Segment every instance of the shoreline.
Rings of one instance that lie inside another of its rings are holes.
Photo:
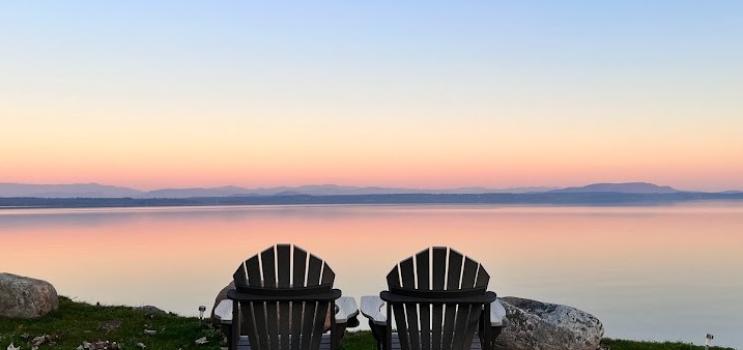
[[[66,297],[59,296],[59,309],[41,318],[33,320],[19,320],[0,318],[0,349],[4,349],[12,344],[30,349],[33,341],[43,342],[40,348],[74,348],[85,343],[115,343],[121,348],[127,349],[138,348],[141,343],[148,348],[157,349],[179,348],[186,349],[221,349],[223,340],[218,330],[212,326],[207,314],[202,322],[197,317],[188,317],[162,311],[154,307],[111,306],[78,302]],[[703,350],[704,346],[681,342],[658,342],[604,338],[601,343],[601,349],[622,350]],[[374,340],[368,330],[349,331],[343,341],[342,350],[375,350]],[[709,349],[734,350],[733,348],[716,346]],[[206,344],[197,344],[197,340],[206,340]]]

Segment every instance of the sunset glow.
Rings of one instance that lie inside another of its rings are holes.
[[[325,183],[432,188],[470,186],[567,186],[598,182],[647,181],[685,189],[708,190],[743,189],[743,92],[742,5],[736,2],[705,4],[681,1],[662,4],[571,2],[549,5],[475,3],[456,7],[388,2],[352,7],[342,2],[296,4],[288,11],[269,4],[125,3],[70,2],[41,5],[21,2],[0,5],[0,46],[13,49],[0,54],[0,182],[47,183],[94,182],[148,189],[164,187],[236,185],[250,187]]]

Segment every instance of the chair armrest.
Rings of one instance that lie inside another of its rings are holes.
[[[216,319],[217,318],[221,324],[227,325],[232,323],[233,315],[233,300],[225,299],[220,301],[218,305],[215,308],[213,313]]]
[[[382,300],[379,296],[361,296],[361,313],[366,317],[373,323],[379,325],[386,325],[387,318],[386,311],[386,302]]]
[[[336,309],[335,315],[335,319],[337,323],[347,323],[349,319],[351,319],[357,316],[359,312],[358,307],[354,298],[350,297],[341,297],[335,301]]]
[[[349,320],[357,316],[359,312],[356,302],[352,297],[341,297],[335,301],[336,308],[335,317],[337,323],[345,323]],[[217,318],[221,324],[231,324],[233,317],[233,301],[229,299],[224,299],[215,307],[214,314],[215,318]]]
[[[507,318],[506,317],[507,313],[504,307],[499,300],[494,300],[490,305],[490,315],[491,327],[502,327],[506,325]]]

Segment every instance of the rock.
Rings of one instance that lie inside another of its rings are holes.
[[[5,349],[10,350],[19,350],[22,348],[18,347],[15,347],[13,343],[12,343]]]
[[[41,317],[52,311],[57,309],[59,304],[57,292],[51,284],[45,281],[29,278],[7,273],[0,273],[0,316],[9,318],[30,319]]]
[[[141,349],[145,349],[146,347],[146,345],[140,342],[141,343],[138,343],[135,345]]]
[[[48,335],[44,335],[33,338],[31,341],[31,345],[34,347],[38,347],[50,341],[51,337]]]
[[[507,312],[507,324],[496,339],[496,349],[521,350],[598,350],[604,332],[602,323],[594,316],[578,309],[568,306],[556,304],[544,303],[539,301],[514,297],[505,297],[500,299]]]
[[[203,345],[208,343],[208,341],[206,337],[202,337],[200,338],[195,340],[195,344],[199,345]]]
[[[144,332],[145,335],[156,335],[158,331],[150,329],[145,329]]]
[[[220,320],[216,317],[214,311],[217,305],[223,300],[227,299],[227,292],[231,289],[235,289],[234,282],[235,281],[231,282],[222,289],[217,295],[214,302],[211,313],[211,317],[212,323],[216,326],[220,324]]]
[[[168,313],[154,306],[150,305],[144,305],[146,306],[142,306],[138,308],[145,313],[145,315],[150,317],[166,315]]]
[[[106,320],[108,321],[103,321],[99,324],[98,329],[103,331],[107,334],[117,329],[121,326],[122,322],[123,321],[117,320]]]

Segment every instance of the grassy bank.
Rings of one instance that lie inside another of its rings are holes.
[[[74,349],[84,342],[94,343],[101,341],[117,342],[124,349],[139,349],[138,344],[143,344],[148,349],[219,349],[221,337],[217,331],[200,323],[198,319],[157,312],[148,309],[119,306],[100,306],[76,302],[62,296],[59,310],[37,320],[12,320],[0,318],[0,349],[5,350],[11,342],[23,349],[31,349],[33,340],[44,343],[38,349]],[[604,348],[615,350],[695,350],[704,348],[680,343],[652,343],[605,339]],[[344,341],[344,350],[373,350],[375,345],[369,332],[358,332],[347,335]],[[205,337],[208,342],[203,345],[196,345],[195,340]]]

